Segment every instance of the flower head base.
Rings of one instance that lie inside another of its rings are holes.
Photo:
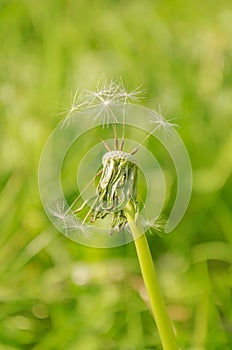
[[[131,154],[121,151],[110,151],[105,154],[102,159],[103,167],[102,174],[96,189],[96,199],[92,208],[91,217],[92,222],[99,218],[103,218],[107,215],[113,213],[113,218],[111,227],[113,231],[118,231],[126,226],[127,220],[124,214],[124,209],[130,200],[133,205],[136,213],[137,211],[136,197],[137,193],[137,171],[138,169],[135,161]]]

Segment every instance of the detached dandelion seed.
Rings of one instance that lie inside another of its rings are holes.
[[[133,90],[129,91],[126,86],[122,79],[121,79],[119,83],[119,88],[118,86],[119,94],[119,95],[121,98],[120,102],[125,103],[137,103],[141,101],[141,99],[145,98],[143,94],[145,93],[145,89],[142,89],[142,85],[139,86]]]
[[[88,227],[83,226],[82,223],[71,210],[64,201],[61,200],[56,202],[52,205],[50,207],[48,210],[55,220],[57,226],[61,226],[59,227],[64,230],[66,237],[70,231],[73,231],[78,229],[82,231],[83,233],[87,235],[88,233]]]
[[[167,137],[168,136],[170,132],[172,132],[174,128],[178,126],[177,124],[172,122],[172,120],[168,120],[166,119],[160,114],[153,110],[152,117],[150,120],[151,123],[155,125],[154,131],[159,130],[164,133],[165,137]]]
[[[86,100],[90,106],[98,108],[96,114],[94,118],[97,119],[102,118],[102,127],[106,126],[108,127],[110,123],[117,123],[118,121],[116,116],[112,109],[112,105],[121,102],[121,90],[120,86],[113,81],[112,80],[108,82],[104,77],[98,84],[97,89],[93,91],[85,90],[84,95]]]
[[[66,108],[62,114],[66,114],[65,118],[60,122],[60,126],[61,128],[68,127],[72,121],[72,120],[75,116],[77,114],[83,110],[88,106],[88,104],[86,100],[82,95],[78,93],[78,90],[76,90],[71,98],[71,106]]]

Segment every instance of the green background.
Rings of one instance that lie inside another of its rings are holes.
[[[170,235],[152,233],[149,238],[161,285],[169,311],[175,325],[179,343],[183,349],[202,350],[232,349],[232,220],[231,211],[232,185],[231,180],[232,158],[232,69],[232,6],[229,0],[184,1],[180,0],[167,1],[137,0],[132,1],[94,0],[89,2],[82,0],[12,1],[0,0],[0,221],[0,350],[30,349],[37,350],[128,350],[161,349],[158,334],[150,314],[133,244],[113,249],[95,249],[81,246],[67,239],[55,230],[43,210],[39,196],[37,174],[40,155],[47,138],[61,118],[59,114],[62,108],[70,105],[70,94],[77,89],[94,89],[102,73],[111,78],[121,77],[131,89],[141,84],[147,89],[148,98],[141,103],[145,106],[158,108],[160,104],[163,112],[168,118],[177,118],[178,130],[189,152],[193,169],[193,190],[190,204],[182,221]]]

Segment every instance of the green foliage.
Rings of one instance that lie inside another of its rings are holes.
[[[182,0],[164,1],[131,1],[95,0],[88,3],[83,0],[32,1],[26,0],[0,0],[0,7],[0,128],[1,132],[0,143],[0,218],[1,222],[0,253],[0,350],[32,349],[37,350],[99,350],[160,349],[160,341],[147,306],[133,245],[107,250],[86,248],[62,237],[49,222],[41,206],[37,183],[37,171],[41,152],[47,137],[63,116],[59,115],[63,107],[70,105],[70,93],[77,88],[94,88],[102,72],[111,77],[122,77],[132,89],[142,83],[149,95],[144,104],[152,107],[161,105],[170,118],[178,117],[179,130],[191,157],[194,180],[193,194],[187,213],[175,231],[168,235],[149,237],[150,245],[158,265],[158,273],[182,349],[229,349],[232,341],[232,322],[231,277],[232,263],[231,168],[232,131],[231,109],[232,10],[230,0],[186,2]]]

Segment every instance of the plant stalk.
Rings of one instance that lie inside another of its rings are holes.
[[[128,203],[124,211],[133,236],[135,245],[142,274],[144,282],[148,295],[150,303],[153,316],[157,326],[163,348],[165,350],[177,350],[179,349],[174,333],[173,327],[169,316],[166,309],[157,278],[156,273],[151,254],[147,240],[142,228],[136,223],[135,218],[135,212],[134,207],[132,203]]]

